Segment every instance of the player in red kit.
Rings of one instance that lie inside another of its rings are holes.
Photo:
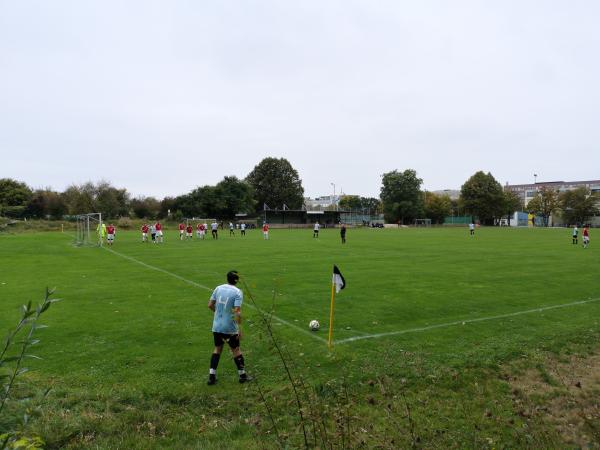
[[[188,225],[186,229],[187,239],[192,239],[193,235],[193,228],[191,224],[189,225]]]
[[[163,242],[163,235],[162,226],[158,220],[155,225],[156,235],[156,242],[164,243]]]
[[[590,240],[589,229],[589,225],[585,225],[583,231],[583,248],[588,248],[588,247]]]
[[[107,242],[109,246],[112,246],[116,232],[116,230],[113,224],[110,224],[107,228]]]
[[[180,223],[179,226],[179,234],[180,240],[183,240],[185,228],[185,225],[182,223]]]
[[[147,242],[147,237],[149,229],[148,225],[144,223],[142,227],[141,226],[142,238],[142,242]]]

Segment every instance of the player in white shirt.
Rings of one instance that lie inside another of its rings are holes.
[[[314,224],[313,231],[313,238],[318,238],[319,236],[320,225],[318,221]]]

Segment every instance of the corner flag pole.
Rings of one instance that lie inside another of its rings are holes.
[[[329,325],[329,327],[328,348],[331,349],[332,345],[333,327],[334,307],[335,291],[335,284],[332,280],[331,291],[330,316]]]
[[[345,288],[346,283],[338,267],[334,264],[333,269],[331,293],[330,317],[329,328],[329,333],[328,346],[331,351],[332,345],[333,327],[334,307],[335,293]]]

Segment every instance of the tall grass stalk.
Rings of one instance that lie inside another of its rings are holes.
[[[256,302],[246,282],[242,278],[242,282],[247,293],[253,305],[260,316],[261,320],[265,326],[270,340],[275,348],[284,368],[287,377],[292,387],[300,418],[300,421],[303,433],[305,448],[309,448],[308,440],[304,416],[302,410],[302,405],[298,391],[287,361],[279,344],[279,342],[275,339],[271,323],[270,316],[266,315]],[[273,299],[274,303],[275,292],[274,290]]]

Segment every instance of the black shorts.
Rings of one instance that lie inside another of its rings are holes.
[[[226,334],[217,332],[213,332],[214,341],[215,347],[219,347],[223,346],[226,341],[232,349],[238,348],[240,346],[239,335],[237,334]]]

